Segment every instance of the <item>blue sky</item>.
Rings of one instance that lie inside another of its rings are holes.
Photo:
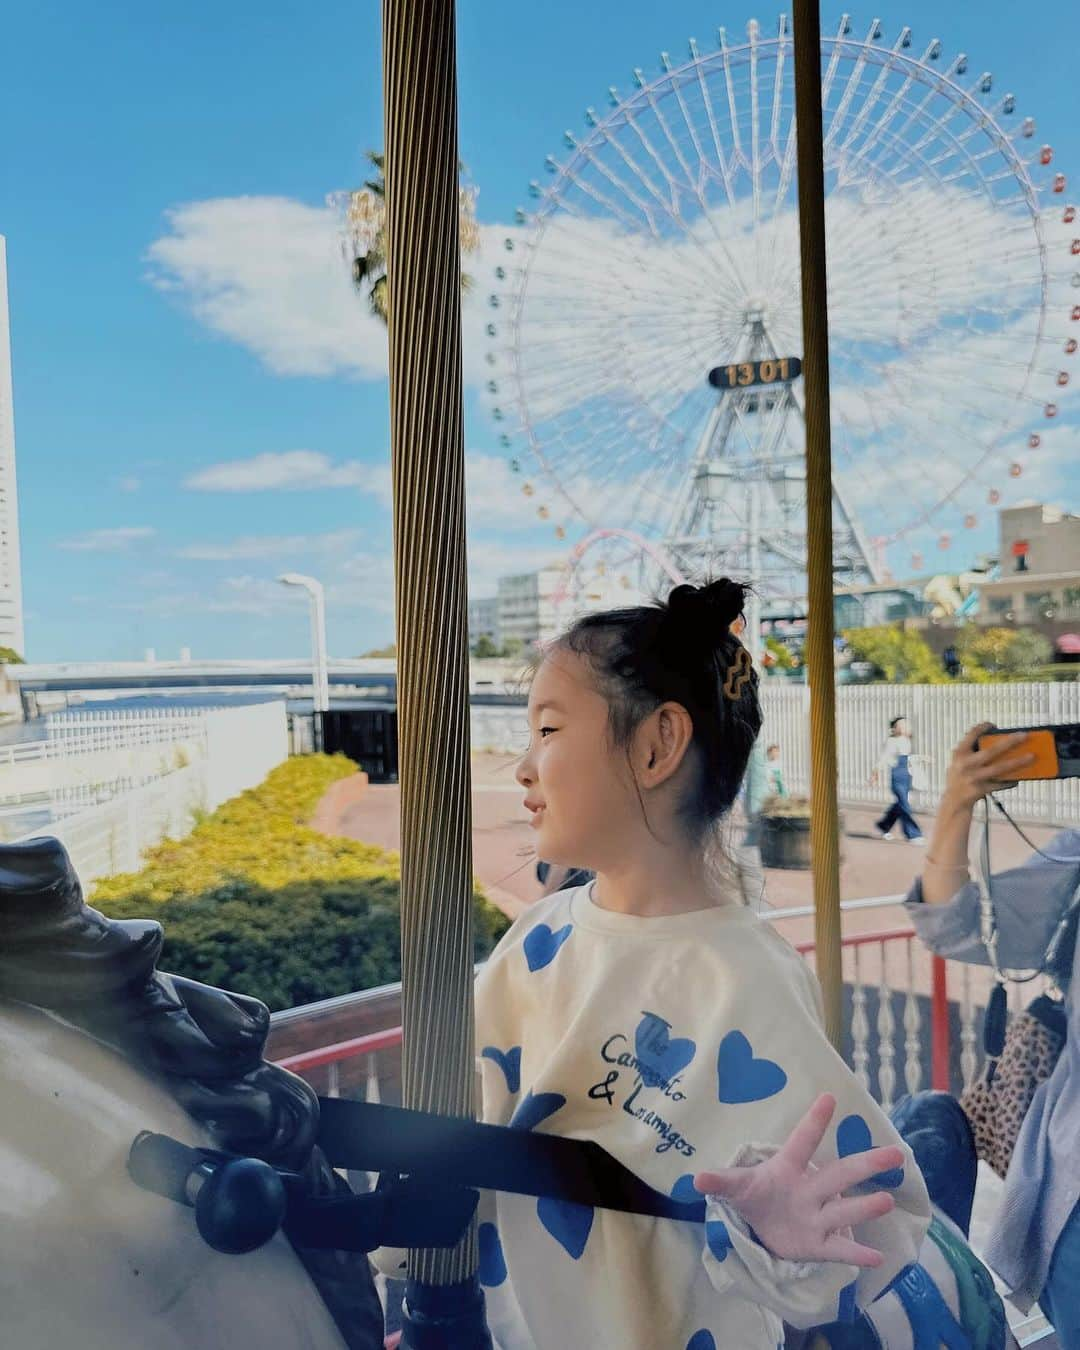
[[[306,314],[297,279],[332,272],[336,260],[314,258],[325,239],[325,195],[360,180],[362,150],[382,142],[378,6],[241,1],[224,7],[197,0],[179,9],[103,0],[92,7],[48,3],[14,7],[4,20],[8,59],[0,95],[0,231],[7,239],[28,656],[35,660],[137,658],[147,646],[170,658],[184,645],[207,658],[301,654],[307,647],[306,611],[272,580],[283,569],[310,571],[328,583],[331,651],[350,656],[391,639],[387,403],[376,329],[365,322],[353,333],[352,298],[345,283],[332,303]],[[586,104],[602,106],[609,83],[628,90],[633,66],[655,70],[660,49],[681,55],[691,35],[712,46],[718,22],[740,35],[754,10],[689,3],[550,3],[536,7],[468,0],[460,14],[461,152],[477,188],[480,223],[507,224],[566,127],[580,128]],[[948,53],[967,50],[973,67],[992,70],[1055,148],[1055,168],[1080,175],[1075,79],[1080,10],[1067,0],[1024,11],[998,0],[942,6],[920,2],[876,9],[889,33],[910,23],[918,45],[938,35]],[[470,391],[465,436],[475,469],[473,576],[480,591],[498,574],[555,555],[549,531],[505,529],[496,428]],[[1077,509],[1065,474],[1041,486]],[[757,10],[771,33],[774,11]],[[875,15],[853,14],[857,28]]]

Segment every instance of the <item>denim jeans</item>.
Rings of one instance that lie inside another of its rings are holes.
[[[891,770],[890,785],[894,800],[884,815],[878,822],[878,828],[884,833],[890,831],[899,820],[906,840],[920,837],[922,832],[912,813],[908,795],[911,788],[912,779],[909,771],[898,767]]]
[[[1080,1350],[1080,1205],[1073,1211],[1056,1244],[1047,1281],[1039,1300],[1040,1307],[1055,1329],[1062,1350]]]

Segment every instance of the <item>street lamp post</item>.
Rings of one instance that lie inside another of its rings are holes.
[[[277,578],[283,585],[301,588],[308,594],[310,605],[312,656],[312,688],[316,748],[320,748],[322,719],[320,715],[329,710],[329,692],[324,590],[322,584],[314,578],[299,573],[286,573]]]

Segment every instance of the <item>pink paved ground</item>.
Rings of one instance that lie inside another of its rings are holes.
[[[523,791],[514,779],[514,758],[493,754],[478,754],[472,758],[474,872],[492,900],[513,918],[542,894],[534,876],[535,855],[532,835],[522,803]],[[885,842],[872,829],[876,811],[848,807],[844,812],[845,832],[842,847],[841,893],[844,900],[905,892],[920,868],[923,851],[899,841]],[[334,811],[320,811],[320,825],[324,829],[392,849],[399,847],[399,793],[396,785],[370,785],[360,791],[343,793]],[[809,871],[766,870],[766,906],[779,909],[813,904],[812,878]],[[902,910],[890,908],[847,912],[844,917],[844,934],[879,930],[906,924]],[[1030,850],[1005,822],[991,826],[994,870],[1021,862]],[[791,941],[812,937],[811,919],[784,920],[780,926]],[[1054,834],[1052,828],[1024,827],[1032,839],[1042,847]],[[929,831],[930,817],[923,817],[924,828]]]

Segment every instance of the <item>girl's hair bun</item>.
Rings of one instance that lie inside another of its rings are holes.
[[[727,635],[731,625],[743,614],[748,587],[727,578],[719,578],[699,587],[689,584],[678,585],[670,593],[667,600],[668,613],[678,625],[717,644]]]

